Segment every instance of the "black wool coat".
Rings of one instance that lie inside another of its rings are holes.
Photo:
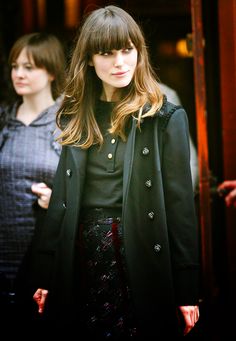
[[[133,119],[126,146],[124,159],[123,186],[123,233],[125,249],[125,258],[127,263],[130,285],[136,310],[140,319],[151,335],[155,335],[156,325],[163,326],[170,325],[175,317],[175,310],[177,305],[194,305],[198,303],[199,283],[199,257],[198,232],[190,167],[188,119],[184,109],[167,102],[155,116],[144,118],[141,125],[141,131],[137,127],[136,120]],[[79,223],[80,208],[86,173],[87,152],[77,147],[65,146],[62,151],[53,187],[53,191],[45,223],[41,235],[41,241],[36,253],[36,258],[34,264],[35,275],[33,281],[36,288],[42,287],[49,290],[55,299],[59,299],[60,305],[67,304],[73,300],[73,263],[77,230]]]

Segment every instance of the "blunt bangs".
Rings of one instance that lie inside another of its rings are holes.
[[[28,45],[26,48],[28,58],[32,58],[36,67],[40,68],[44,67],[43,68],[48,64],[49,56],[49,52],[41,46]]]
[[[120,18],[116,16],[108,16],[104,18],[102,17],[99,18],[94,26],[96,30],[91,29],[90,34],[88,38],[88,47],[90,58],[91,56],[100,52],[104,52],[114,50],[119,50],[130,47],[132,42],[139,51],[140,49],[140,31],[134,26],[132,22],[125,22]]]

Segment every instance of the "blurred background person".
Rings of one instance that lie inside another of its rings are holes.
[[[65,55],[63,46],[57,37],[51,34],[34,32],[20,37],[13,45],[9,54],[9,65],[11,69],[11,80],[18,99],[11,105],[2,106],[2,114],[4,118],[0,133],[0,256],[0,288],[1,324],[5,325],[2,321],[13,323],[14,315],[19,322],[20,317],[24,315],[17,292],[17,286],[19,274],[23,275],[23,261],[31,242],[35,229],[36,219],[42,220],[50,199],[52,182],[57,166],[61,149],[60,145],[55,140],[56,118],[55,114],[59,106],[65,78]],[[15,314],[19,307],[20,314]]]
[[[224,197],[225,202],[227,207],[232,206],[234,206],[236,209],[236,180],[224,180],[218,187],[218,192],[220,196]]]

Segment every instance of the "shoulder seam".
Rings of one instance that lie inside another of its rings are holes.
[[[163,115],[159,115],[160,121],[160,127],[163,132],[166,128],[168,124],[170,118],[177,109],[182,108],[182,106],[180,105],[174,105],[169,111],[165,110],[162,114]],[[166,107],[165,109],[167,109]]]

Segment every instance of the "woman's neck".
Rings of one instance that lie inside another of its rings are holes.
[[[101,95],[101,98],[99,98],[103,101],[112,102],[116,102],[120,100],[120,91],[117,91],[117,89],[112,91],[108,91],[108,89],[104,89]]]
[[[22,104],[19,106],[16,117],[25,124],[28,125],[38,117],[42,112],[43,111],[55,103],[54,99],[53,99],[51,94],[49,95],[45,95],[44,93],[44,96],[34,95],[36,96],[25,96],[24,95]]]

